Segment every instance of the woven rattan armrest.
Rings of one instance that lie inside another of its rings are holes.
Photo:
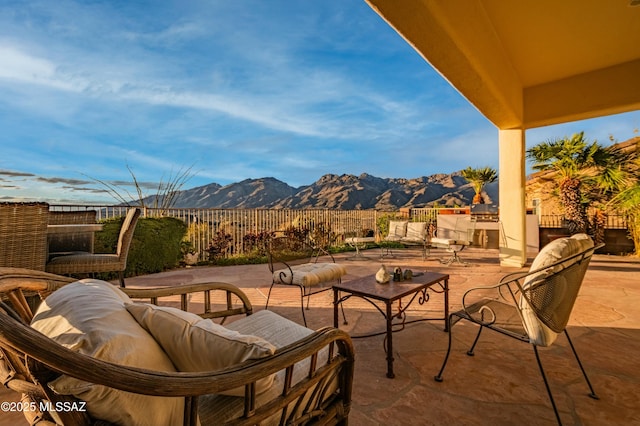
[[[204,311],[195,313],[204,318],[224,318],[235,315],[249,315],[253,313],[253,308],[250,301],[244,292],[232,284],[220,282],[204,283],[157,288],[148,288],[142,289],[126,288],[120,289],[133,299],[144,300],[148,300],[153,304],[158,304],[162,298],[169,298],[173,296],[180,296],[180,308],[184,311],[191,311],[189,302],[194,294],[203,293],[203,297]],[[216,310],[212,310],[212,292],[224,292],[226,309]],[[238,306],[234,301],[234,296],[241,302],[242,306]]]
[[[204,318],[223,318],[235,315],[249,315],[253,312],[253,308],[247,296],[238,288],[231,284],[219,282],[212,282],[188,285],[141,289],[121,288],[131,299],[147,300],[151,303],[158,304],[162,298],[168,298],[174,296],[180,296],[180,309],[189,311],[189,301],[194,294],[203,293],[204,308],[203,312],[194,312]],[[24,295],[38,295],[43,299],[54,291],[67,284],[76,281],[76,278],[65,277],[49,273],[20,268],[0,268],[0,295],[11,302],[15,311],[27,322],[31,321],[33,314],[25,303]],[[215,291],[225,292],[226,309],[218,310],[212,310],[211,295]],[[242,306],[237,306],[232,296],[235,296]]]

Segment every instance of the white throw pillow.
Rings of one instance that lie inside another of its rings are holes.
[[[405,237],[408,223],[407,221],[389,221],[389,231],[388,235],[386,239],[389,240],[395,241]]]
[[[175,367],[159,345],[135,320],[123,306],[131,301],[127,295],[110,283],[97,280],[83,280],[66,285],[53,293],[42,302],[35,315],[31,325],[35,329],[46,335],[58,343],[76,352],[121,365],[143,368],[156,371],[175,372]],[[182,424],[184,412],[184,399],[140,395],[86,382],[64,375],[49,383],[49,387],[57,393],[74,396],[86,402],[88,412],[92,417],[116,424],[155,425]]]
[[[235,366],[248,360],[255,360],[273,355],[275,351],[275,346],[260,337],[242,334],[228,329],[208,319],[204,319],[195,314],[183,311],[176,308],[139,303],[127,304],[126,308],[137,321],[144,328],[153,336],[176,366],[180,372],[195,372],[216,371]],[[261,393],[270,387],[273,381],[273,375],[256,383],[256,392]],[[244,396],[244,388],[237,388],[222,393],[226,395]]]

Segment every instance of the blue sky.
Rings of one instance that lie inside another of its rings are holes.
[[[151,188],[189,168],[191,176],[184,189],[214,182],[224,185],[249,178],[274,177],[295,186],[311,184],[325,174],[370,174],[381,177],[413,178],[438,173],[450,173],[467,167],[498,166],[497,129],[461,96],[361,0],[68,1],[0,1],[0,199],[27,199],[63,203],[114,202],[94,180],[120,184],[131,182],[130,167],[138,181]],[[634,136],[640,125],[640,111],[614,116],[527,131],[528,145],[585,131],[587,137],[608,145],[610,135],[620,142]]]

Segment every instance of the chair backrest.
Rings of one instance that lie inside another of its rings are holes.
[[[272,273],[277,270],[282,268],[282,264],[293,265],[313,262],[316,261],[319,254],[319,250],[303,241],[296,238],[286,237],[277,237],[269,239],[267,246],[267,254],[269,269]]]
[[[83,210],[79,211],[51,211],[49,214],[49,224],[52,225],[83,224],[87,224],[96,223],[97,211],[93,210]]]
[[[128,210],[120,230],[117,246],[117,250],[116,252],[121,261],[126,265],[126,261],[133,236],[141,210],[138,208],[132,208]]]
[[[469,215],[438,215],[437,230],[437,237],[441,238],[472,242],[474,236],[476,224],[476,220]]]
[[[571,237],[558,239],[545,246],[535,258],[530,269],[530,273],[525,279],[522,286],[522,292],[519,304],[525,328],[532,344],[540,346],[548,346],[552,344],[559,333],[563,332],[567,324],[594,249],[593,241],[585,234],[577,234]]]
[[[427,222],[408,222],[406,232],[406,238],[410,240],[425,240],[427,237]]]
[[[88,232],[75,232],[71,233],[53,234],[48,235],[48,246],[50,254],[60,252],[93,252],[95,235],[93,231]],[[93,210],[82,210],[78,211],[50,211],[49,216],[49,225],[55,225],[86,224],[93,224],[97,223],[97,211]]]
[[[49,205],[45,203],[0,203],[0,266],[25,268],[44,271],[48,255],[47,244],[47,229],[49,213]]]

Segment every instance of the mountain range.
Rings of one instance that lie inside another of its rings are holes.
[[[326,174],[310,185],[295,187],[272,177],[249,179],[223,186],[215,183],[180,191],[175,198],[174,208],[251,208],[330,209],[374,209],[392,211],[404,207],[429,207],[435,204],[443,206],[454,206],[469,205],[474,195],[473,187],[458,172],[450,174],[437,174],[412,179],[398,178],[380,178],[365,173],[358,176],[347,174],[340,175]],[[484,195],[486,203],[498,203],[498,181],[485,186]]]
[[[386,211],[393,211],[405,207],[419,208],[432,206],[436,204],[442,206],[459,206],[470,205],[474,195],[474,190],[459,171],[449,174],[435,174],[412,179],[400,178],[381,178],[364,173],[358,176],[347,174],[340,175],[326,174],[310,185],[295,187],[272,177],[245,180],[224,186],[214,183],[177,192],[174,205],[179,208],[255,208],[326,209],[374,209]],[[540,185],[554,185],[548,178],[550,171],[536,172],[527,177],[527,187],[537,198],[536,191],[548,194],[552,193],[551,189],[537,190]],[[484,201],[488,204],[498,204],[498,180],[486,185],[483,192]],[[609,148],[626,152],[640,149],[640,137],[635,137],[623,142],[614,144]],[[148,197],[145,201],[150,205],[155,197]]]

